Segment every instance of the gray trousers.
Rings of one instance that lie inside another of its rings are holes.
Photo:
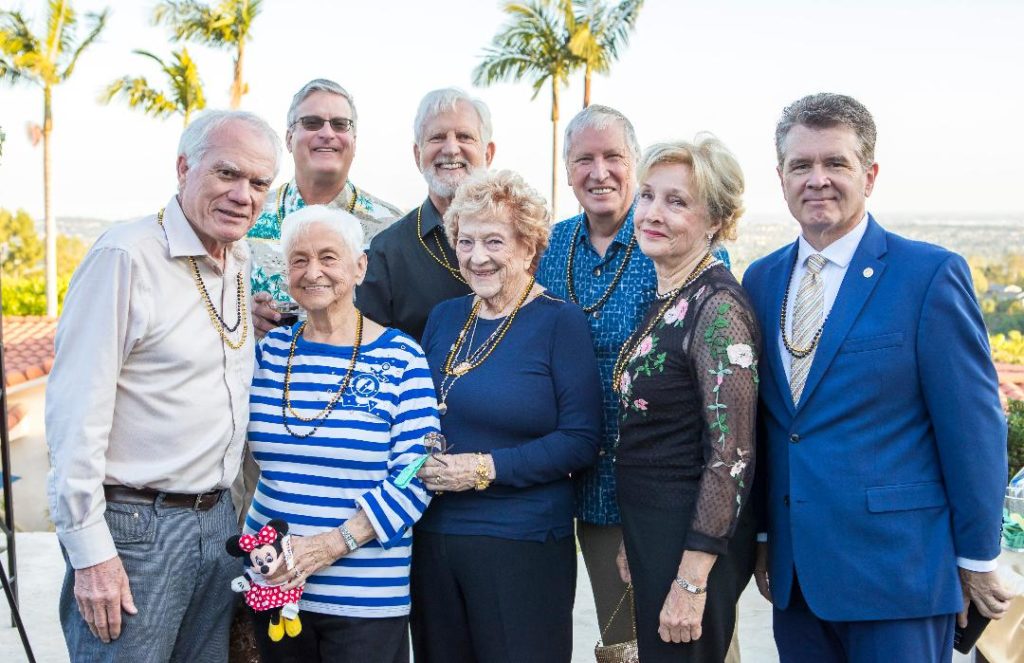
[[[225,545],[227,538],[239,533],[229,491],[225,491],[217,505],[205,512],[179,507],[164,507],[160,498],[151,506],[108,501],[105,517],[127,575],[138,614],[133,616],[122,612],[122,632],[118,639],[106,644],[93,635],[79,612],[74,596],[74,570],[68,563],[59,604],[60,618],[71,661],[148,663],[183,662],[222,662],[227,660],[229,631],[237,597],[230,589],[230,580],[241,574],[243,562],[226,554]]]

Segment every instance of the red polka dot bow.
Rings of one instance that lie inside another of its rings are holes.
[[[260,546],[273,544],[276,540],[278,535],[277,530],[269,525],[260,529],[255,536],[246,534],[239,537],[239,548],[246,552],[250,552]]]

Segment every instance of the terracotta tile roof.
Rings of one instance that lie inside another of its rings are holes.
[[[52,368],[54,355],[54,338],[58,319],[35,316],[11,316],[3,318],[3,326],[5,382],[8,387],[29,381],[48,374]]]
[[[1001,363],[995,363],[999,381],[1000,398],[1005,409],[1008,399],[1017,400],[1024,400],[1024,365]]]

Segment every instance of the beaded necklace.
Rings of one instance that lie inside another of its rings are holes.
[[[285,204],[284,200],[287,194],[290,183],[285,182],[278,190],[276,206],[278,226],[280,227],[283,222],[285,214]],[[356,186],[350,182],[346,182],[346,184],[351,184],[353,191],[347,210],[350,214],[353,213],[358,196],[358,190]]]
[[[621,264],[615,274],[611,283],[598,300],[593,304],[588,306],[580,304],[575,291],[573,276],[573,267],[577,241],[583,225],[582,218],[575,229],[571,240],[567,259],[566,282],[568,297],[574,303],[581,306],[585,314],[590,314],[601,309],[608,300],[618,285],[628,265],[637,242],[635,234],[631,239],[627,247]]]
[[[244,294],[244,284],[241,269],[236,275],[236,313],[237,317],[236,322],[233,326],[227,325],[222,316],[216,309],[210,297],[200,273],[197,262],[194,257],[188,255],[187,259],[191,268],[191,274],[210,318],[212,324],[225,344],[232,350],[237,350],[243,347],[247,338],[248,330],[247,309]],[[235,343],[226,335],[235,332],[240,324],[242,325],[242,331],[240,339]],[[157,213],[157,223],[163,228],[164,222],[165,207]]]
[[[307,438],[314,435],[330,414],[348,386],[354,372],[362,341],[363,323],[363,315],[357,309],[356,328],[352,354],[345,374],[336,391],[322,411],[308,418],[301,415],[293,408],[290,397],[290,391],[292,364],[298,340],[306,326],[307,322],[303,322],[293,335],[286,364],[283,393],[281,403],[281,411],[282,421],[286,429],[292,436],[300,438]],[[309,431],[305,433],[296,433],[289,425],[287,419],[288,411],[297,419],[306,423],[316,421],[316,425]]]
[[[440,258],[431,250],[424,240],[422,234],[422,211],[423,205],[421,204],[417,211],[416,230],[418,239],[421,245],[430,257],[453,276],[457,280],[464,284],[469,285],[458,269],[450,263],[443,249],[441,242],[436,233],[432,233],[437,244],[440,254]]]
[[[443,375],[442,382],[439,390],[440,400],[438,407],[439,414],[443,416],[447,411],[446,399],[456,381],[464,375],[482,364],[494,351],[506,334],[517,314],[527,300],[535,283],[535,278],[531,277],[530,281],[511,312],[476,350],[471,349],[479,313],[483,300],[479,299],[475,302],[465,323],[447,355],[442,371]],[[465,357],[460,360],[459,356],[465,349]]]
[[[614,366],[612,376],[612,388],[620,394],[620,385],[622,376],[632,356],[641,342],[653,329],[658,322],[676,301],[682,292],[706,271],[720,262],[709,252],[700,261],[680,286],[664,294],[665,302],[659,309],[640,334],[635,331],[629,336],[621,348]]]
[[[810,344],[804,348],[798,348],[793,345],[787,337],[786,330],[787,313],[789,294],[789,288],[787,288],[782,305],[779,322],[780,334],[787,352],[794,358],[805,358],[814,352],[821,338],[828,316],[824,316],[822,321],[811,340]],[[795,255],[793,269],[795,269],[797,257]]]

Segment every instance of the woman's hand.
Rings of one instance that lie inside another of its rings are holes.
[[[659,635],[664,642],[684,643],[698,640],[702,634],[702,620],[706,602],[706,593],[695,594],[685,590],[677,583],[672,581],[660,615]],[[677,571],[679,576],[693,585],[706,588],[709,574],[717,558],[714,554],[693,550],[686,550]]]
[[[312,536],[290,536],[293,564],[291,570],[284,564],[280,565],[276,571],[267,577],[267,583],[274,585],[284,583],[281,591],[288,591],[304,583],[308,577],[323,568],[330,565],[347,553],[348,549],[338,529],[332,529],[326,532]]]
[[[616,565],[617,565],[620,577],[623,583],[630,584],[631,582],[631,576],[626,553],[624,545],[624,541],[620,541],[618,552],[616,558]]]
[[[693,594],[684,590],[673,581],[660,614],[659,635],[664,642],[684,643],[698,640],[702,633],[702,621],[706,600],[706,594]]]
[[[474,453],[464,453],[460,454],[446,454],[428,459],[421,468],[417,474],[429,490],[437,492],[458,492],[475,489],[477,480],[478,454]],[[488,454],[484,454],[482,458],[487,471],[487,477],[492,481],[495,477],[495,470],[492,457]]]

